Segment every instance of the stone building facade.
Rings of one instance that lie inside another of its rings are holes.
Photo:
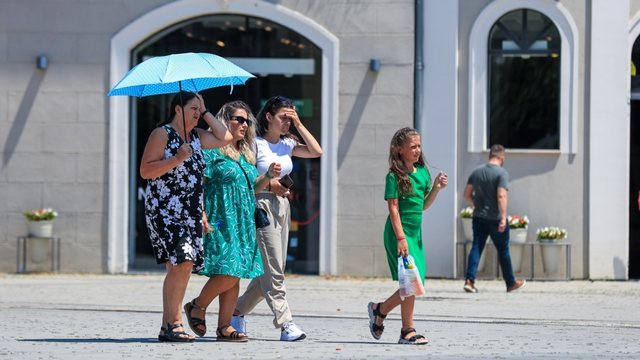
[[[424,150],[432,172],[448,171],[451,183],[426,215],[423,229],[430,277],[458,277],[462,256],[455,243],[463,239],[457,213],[465,205],[461,195],[469,172],[486,158],[488,119],[495,94],[490,88],[493,49],[488,44],[498,21],[525,8],[529,15],[549,20],[559,37],[559,50],[554,54],[543,41],[528,49],[535,55],[545,51],[557,59],[557,143],[550,148],[510,149],[506,166],[511,175],[510,213],[530,216],[529,240],[534,241],[536,227],[559,225],[570,233],[572,278],[626,279],[640,257],[633,252],[636,216],[628,205],[634,191],[634,162],[638,162],[632,129],[637,119],[629,64],[640,29],[640,0],[565,0],[424,0],[281,0],[139,0],[8,0],[0,3],[0,136],[2,159],[0,183],[0,271],[15,271],[16,238],[26,233],[22,210],[50,206],[60,213],[53,232],[62,239],[62,272],[126,272],[136,268],[136,247],[131,242],[139,230],[134,218],[136,197],[134,143],[139,104],[126,98],[107,98],[106,93],[142,55],[141,43],[149,46],[175,28],[187,34],[186,26],[232,16],[272,23],[318,48],[314,82],[299,82],[315,91],[313,116],[325,153],[319,165],[317,217],[315,230],[309,234],[317,249],[310,253],[317,273],[368,276],[388,276],[381,236],[387,211],[383,193],[390,137],[401,126],[415,126],[422,132]],[[39,70],[35,59],[45,54],[49,67]],[[507,39],[501,42],[505,57],[514,55]],[[269,94],[258,88],[254,108]]]

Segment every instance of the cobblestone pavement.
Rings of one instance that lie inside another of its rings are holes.
[[[307,332],[309,338],[295,343],[279,342],[279,330],[273,328],[269,308],[263,303],[247,318],[250,341],[244,344],[216,343],[213,332],[191,344],[175,344],[157,343],[161,312],[162,274],[106,275],[0,274],[0,316],[5,328],[0,334],[0,358],[15,359],[108,359],[121,358],[154,359],[186,358],[193,359],[369,359],[426,357],[452,359],[486,358],[605,359],[640,359],[640,283],[634,281],[620,282],[530,282],[520,291],[507,294],[502,281],[479,281],[480,294],[463,293],[461,280],[426,280],[427,296],[417,299],[415,312],[416,328],[432,341],[426,346],[396,345],[400,330],[399,309],[391,313],[385,322],[386,330],[379,342],[369,335],[366,305],[371,300],[380,301],[396,290],[396,282],[384,279],[356,278],[333,278],[313,276],[289,276],[287,280],[288,295],[295,322]],[[191,280],[185,300],[195,297],[206,279],[195,275]],[[217,305],[215,301],[208,310],[208,319],[211,325],[216,323]],[[249,281],[242,280],[243,289]]]

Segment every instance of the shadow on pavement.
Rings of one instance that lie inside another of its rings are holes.
[[[159,342],[157,338],[124,338],[120,339],[98,338],[52,338],[46,339],[19,339],[16,341],[27,342],[40,342],[63,343],[157,343]]]

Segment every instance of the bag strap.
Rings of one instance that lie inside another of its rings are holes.
[[[252,191],[254,190],[254,186],[251,183],[246,172],[245,171],[240,162],[232,159],[238,166],[241,170],[245,177],[247,183],[249,187]]]

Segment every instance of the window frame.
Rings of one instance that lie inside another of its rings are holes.
[[[578,109],[578,34],[577,27],[568,11],[558,2],[541,2],[530,0],[497,0],[486,6],[473,25],[469,41],[469,86],[468,109],[468,151],[474,153],[481,153],[488,150],[488,120],[489,94],[488,90],[489,82],[488,77],[489,67],[488,63],[489,35],[495,23],[503,16],[512,11],[520,9],[526,9],[539,12],[546,16],[553,22],[557,29],[561,40],[560,63],[560,143],[559,149],[513,149],[512,152],[535,153],[551,153],[576,154],[578,145],[577,119]]]

